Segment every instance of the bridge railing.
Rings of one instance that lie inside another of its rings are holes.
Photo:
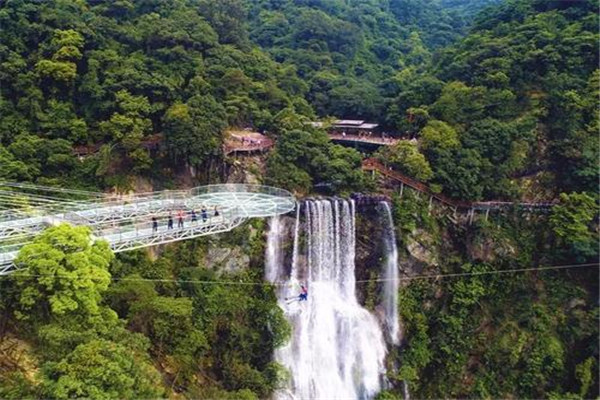
[[[231,201],[237,202],[241,207],[241,212],[247,212],[249,217],[265,217],[278,214],[286,213],[294,209],[296,202],[295,198],[289,191],[282,189],[268,186],[247,184],[216,184],[195,188],[191,190],[192,198],[200,202],[206,201],[206,203],[213,205],[218,205],[224,194],[232,193]],[[241,193],[237,197],[235,193]]]
[[[557,202],[519,202],[497,201],[474,202],[451,199],[441,194],[433,192],[428,186],[386,166],[376,159],[371,158],[363,161],[363,170],[375,170],[404,184],[420,192],[426,193],[433,198],[449,206],[456,208],[479,210],[507,209],[512,207],[521,209],[542,210],[550,210]]]
[[[192,221],[192,214],[186,213],[183,218],[183,226],[178,226],[178,216],[172,216],[173,226],[169,227],[167,222],[169,214],[165,213],[159,214],[160,221],[155,231],[151,218],[147,216],[141,217],[121,223],[105,222],[92,229],[93,236],[99,239],[107,240],[112,248],[118,248],[120,252],[124,250],[122,244],[131,243],[136,243],[135,248],[144,247],[144,241],[148,245],[164,243],[163,236],[172,236],[168,241],[175,241],[179,239],[194,237],[213,232],[225,230],[237,225],[247,218],[245,213],[238,207],[219,209],[219,215],[215,215],[214,212],[207,212],[204,219],[201,211],[197,213],[196,220]],[[31,241],[26,240],[0,246],[0,266],[12,263],[22,247]]]
[[[289,191],[279,188],[264,185],[244,184],[212,184],[191,189],[190,192],[192,196],[197,196],[205,194],[218,193],[252,193],[263,194],[281,197],[287,197],[292,198],[294,197]]]
[[[32,238],[46,227],[64,222],[90,226],[95,237],[105,238],[114,243],[120,243],[119,251],[190,238],[203,235],[222,232],[232,229],[250,217],[266,217],[285,213],[293,210],[296,204],[294,196],[286,190],[267,186],[244,184],[218,184],[186,190],[145,193],[113,199],[108,198],[95,202],[69,203],[65,209],[57,213],[33,217],[11,214],[17,218],[0,223],[0,274],[7,271],[1,266],[12,262],[21,247],[30,242]],[[179,212],[183,212],[184,227],[178,227]],[[160,219],[160,227],[154,228],[152,217]],[[173,228],[167,227],[167,221],[170,214],[173,221]],[[195,210],[195,220],[192,224],[192,210]]]
[[[155,232],[153,225],[153,221],[149,218],[139,218],[128,223],[115,225],[107,224],[103,228],[94,230],[94,236],[105,238],[112,244],[141,237],[150,237],[159,232],[172,231],[187,230],[207,224],[212,225],[222,223],[237,219],[245,218],[245,216],[238,207],[219,210],[219,216],[207,211],[205,219],[201,212],[197,212],[195,221],[192,220],[191,214],[187,213],[182,217],[183,226],[179,226],[179,221],[177,216],[172,216],[172,227],[168,226],[168,216],[164,213],[159,215],[159,220],[157,220],[157,227]]]

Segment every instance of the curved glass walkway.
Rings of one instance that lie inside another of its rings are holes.
[[[100,197],[96,194],[85,200],[67,200],[60,197],[27,193],[23,188],[11,187],[10,191],[2,189],[4,185],[0,181],[0,275],[9,273],[19,268],[14,262],[20,248],[29,242],[46,227],[66,222],[75,225],[85,225],[91,227],[94,237],[106,240],[115,252],[119,252],[228,231],[240,225],[249,218],[274,216],[292,211],[296,203],[292,194],[284,190],[260,185],[230,184],[210,185],[183,191],[166,191],[124,196],[120,198]]]

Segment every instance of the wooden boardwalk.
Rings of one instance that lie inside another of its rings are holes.
[[[256,133],[252,133],[247,135],[231,134],[225,141],[223,147],[223,152],[226,156],[231,154],[246,153],[265,152],[271,149],[274,145],[274,141],[269,137]]]
[[[405,185],[430,197],[430,203],[434,199],[441,203],[454,209],[455,211],[459,209],[468,210],[471,215],[476,211],[486,211],[486,215],[489,210],[495,210],[508,209],[514,207],[530,211],[546,211],[552,208],[556,203],[554,202],[510,202],[498,201],[476,202],[471,202],[456,200],[432,191],[428,186],[401,173],[392,169],[391,167],[387,167],[378,160],[373,158],[363,160],[362,169],[366,171],[376,171],[385,176],[401,183],[400,195],[402,195]]]

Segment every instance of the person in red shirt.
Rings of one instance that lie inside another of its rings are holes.
[[[183,229],[184,225],[184,220],[183,222],[184,214],[182,210],[179,210],[177,214],[178,220],[178,228]]]

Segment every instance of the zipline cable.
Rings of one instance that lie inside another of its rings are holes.
[[[500,274],[533,271],[559,270],[581,268],[595,266],[600,266],[600,263],[586,263],[582,264],[559,265],[533,268],[524,268],[503,270],[442,274],[429,274],[398,278],[399,281],[407,281],[421,279],[435,279],[459,277]],[[290,284],[290,281],[282,282],[243,282],[235,281],[201,280],[169,279],[144,278],[111,278],[112,281],[143,282],[170,283],[209,284],[257,286],[286,286]],[[50,276],[62,279],[91,279],[87,277],[73,276],[56,276],[52,274],[26,274],[14,273],[9,275],[0,275],[0,278],[5,277],[43,277]],[[357,280],[356,283],[380,282],[391,281],[391,279],[372,279],[368,280]],[[314,281],[310,283],[318,283],[318,281]]]
[[[40,185],[31,184],[14,182],[4,181],[0,181],[0,186],[21,188],[25,189],[34,190],[45,192],[53,192],[68,193],[82,195],[87,195],[91,197],[105,197],[106,193],[81,190],[71,189],[67,189],[59,187],[46,186]]]

